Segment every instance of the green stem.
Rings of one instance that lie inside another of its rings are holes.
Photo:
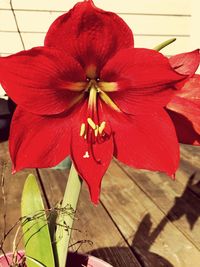
[[[176,38],[172,38],[170,39],[165,41],[153,48],[153,50],[160,51],[162,49],[175,41],[176,41]]]
[[[56,244],[57,252],[58,266],[61,267],[65,267],[66,265],[67,256],[70,238],[75,214],[69,215],[67,211],[63,213],[61,212],[58,217],[57,221],[59,224],[56,231],[56,239],[57,243]],[[77,173],[73,164],[72,164],[69,176],[62,203],[61,208],[65,209],[67,207],[71,207],[75,213],[81,189],[82,181],[79,177]],[[67,232],[61,225],[63,225],[67,227],[68,228]]]

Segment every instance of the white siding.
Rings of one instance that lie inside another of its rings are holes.
[[[95,4],[100,8],[118,13],[127,23],[133,31],[135,38],[135,47],[143,47],[152,48],[158,44],[172,37],[176,37],[177,41],[163,50],[167,56],[187,51],[200,45],[200,38],[199,27],[195,26],[199,24],[199,0],[140,0],[136,1],[130,0],[94,0]],[[23,49],[23,43],[26,49],[43,44],[45,33],[54,19],[68,10],[78,1],[74,0],[13,0],[12,4],[14,11],[14,15],[8,0],[0,0],[0,53],[2,56],[17,52]],[[192,13],[195,15],[191,17]],[[17,28],[18,24],[19,32]]]
[[[191,13],[190,0],[134,0],[136,1],[130,0],[94,0],[94,3],[99,7],[103,9],[113,11],[119,13],[132,13],[153,14],[164,14],[187,15]],[[13,0],[13,6],[15,9],[36,10],[64,11],[72,7],[72,6],[79,1],[73,0]]]
[[[94,0],[96,5],[104,9],[116,12],[124,19],[133,31],[135,38],[135,47],[146,47],[151,48],[163,41],[172,37],[177,37],[177,41],[172,45],[163,50],[166,55],[170,55],[189,50],[190,46],[191,22],[191,15],[192,5],[190,0],[182,0],[180,5],[180,0],[141,0],[137,1],[123,0]],[[16,17],[16,20],[26,49],[43,44],[43,39],[48,28],[55,18],[71,8],[77,1],[75,0],[27,0],[13,0],[12,3]],[[16,25],[13,14],[9,5],[9,1],[1,0],[0,3],[0,54],[8,54],[16,52],[23,48]]]
[[[190,46],[191,50],[198,48],[200,48],[200,28],[199,30],[200,22],[200,1],[198,0],[192,0],[193,5],[192,6],[192,12],[191,27],[191,31]],[[199,66],[198,72],[200,75],[200,68]]]

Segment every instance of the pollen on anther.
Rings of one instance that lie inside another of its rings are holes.
[[[99,128],[98,125],[94,131],[95,135],[95,137],[97,137],[99,132]]]
[[[94,130],[98,127],[96,125],[91,118],[88,118],[87,121],[89,125],[90,125],[93,130]]]
[[[82,123],[81,125],[80,132],[80,136],[83,136],[85,134],[85,130],[86,128],[85,123]]]
[[[106,126],[106,122],[104,120],[99,127],[98,130],[100,135],[101,133],[102,135],[102,133]]]

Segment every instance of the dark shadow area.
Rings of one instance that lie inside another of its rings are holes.
[[[170,221],[174,221],[179,219],[183,216],[185,216],[190,226],[191,231],[200,216],[200,207],[199,202],[200,204],[200,197],[199,199],[200,193],[200,179],[196,177],[198,176],[194,172],[189,178],[186,186],[181,196],[175,198],[175,201],[173,206],[170,210],[166,216],[168,217]]]
[[[185,216],[190,226],[191,231],[192,230],[200,215],[200,207],[199,203],[200,189],[200,179],[196,177],[196,173],[193,173],[189,178],[186,186],[181,196],[175,198],[174,204],[167,214],[163,218],[154,230],[152,232],[152,225],[151,218],[150,214],[146,214],[142,220],[133,238],[132,243],[130,247],[140,263],[142,267],[174,267],[168,260],[157,254],[150,251],[151,246],[152,246],[157,238],[164,229],[169,220],[173,222],[174,221],[179,219],[183,216]],[[89,253],[93,255],[101,258],[108,262],[114,266],[121,267],[117,263],[113,255],[121,255],[124,259],[128,259],[130,256],[129,252],[130,250],[124,247],[110,247],[90,251]],[[131,263],[125,267],[131,267],[138,266]]]
[[[0,97],[0,142],[8,140],[9,135],[10,125],[12,117],[13,114],[16,106],[12,100],[8,99],[9,100],[1,99]]]
[[[152,231],[152,224],[150,214],[146,214],[142,220],[139,226],[137,231],[134,236],[131,246],[131,249],[135,255],[142,267],[148,266],[149,267],[174,267],[168,260],[161,256],[157,254],[150,251],[151,246],[162,231],[168,221],[168,220],[165,216],[160,223],[156,228],[156,229]],[[121,254],[125,261],[126,259],[128,263],[128,256],[130,259],[129,249],[121,247],[112,247],[108,248],[104,248],[91,251],[90,250],[90,254],[101,258],[108,262],[114,266],[121,266],[116,264],[116,259],[113,258],[113,255],[117,254]],[[132,267],[139,266],[130,261],[130,263],[123,266]]]
[[[84,255],[82,255],[75,253],[70,253],[68,254],[67,265],[65,266],[70,267],[80,267],[87,266],[88,261],[88,257]]]
[[[192,144],[195,142],[200,143],[200,137],[199,133],[195,130],[192,123],[183,115],[174,111],[167,109],[166,109],[172,120],[175,127],[178,139],[180,143],[185,144]]]

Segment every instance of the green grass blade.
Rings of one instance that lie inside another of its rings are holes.
[[[23,235],[25,247],[25,252],[27,256],[26,263],[28,267],[35,267],[42,266],[51,267],[55,267],[54,259],[51,241],[49,231],[47,219],[44,209],[44,206],[39,188],[34,175],[30,174],[27,178],[24,187],[22,195],[21,206],[21,211],[23,219],[22,224]],[[37,264],[40,263],[40,265]]]

